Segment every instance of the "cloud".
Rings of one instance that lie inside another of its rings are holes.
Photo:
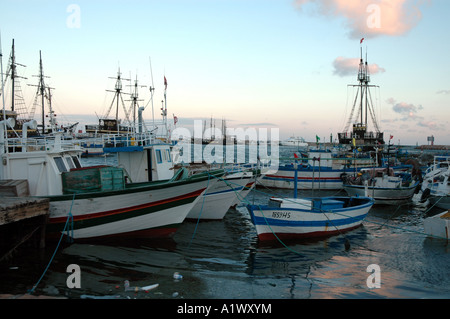
[[[445,94],[446,95],[450,94],[450,90],[440,90],[435,93],[440,94]]]
[[[421,105],[416,105],[404,102],[400,102],[398,103],[392,98],[388,98],[386,101],[387,103],[392,105],[392,110],[397,113],[402,115],[403,116],[402,121],[411,120],[420,120],[424,118],[422,117],[417,115],[418,110],[423,110],[423,106]]]
[[[440,127],[436,122],[432,121],[420,121],[416,124],[422,127],[424,127],[433,130],[439,130],[440,128]]]
[[[346,26],[350,29],[349,38],[369,38],[381,35],[397,36],[405,34],[417,25],[421,19],[422,15],[419,6],[432,1],[430,0],[419,1],[415,0],[295,0],[294,4],[300,11],[309,4],[314,3],[320,14],[327,17],[344,17]]]
[[[360,60],[359,58],[353,58],[337,57],[333,62],[334,69],[333,74],[343,77],[344,76],[352,75],[356,76],[358,72]],[[375,74],[385,72],[385,69],[381,67],[376,64],[369,64],[369,74]]]
[[[423,109],[422,105],[416,106],[414,104],[410,104],[403,102],[399,102],[401,103],[395,103],[392,108],[394,112],[402,114],[406,114],[417,113],[417,111]]]

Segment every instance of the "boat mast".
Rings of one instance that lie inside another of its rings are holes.
[[[363,118],[364,102],[365,94],[367,97],[367,87],[366,70],[364,62],[362,56],[362,48],[360,48],[361,52],[360,63],[359,65],[358,78],[360,89],[361,96],[360,97],[360,123],[361,125],[365,124],[366,126],[367,122],[367,117],[366,119],[366,123],[363,122]],[[366,112],[367,110],[367,104],[366,106]]]
[[[122,94],[128,94],[122,92],[122,80],[130,81],[130,79],[125,79],[121,78],[121,77],[120,67],[118,70],[117,77],[113,78],[114,77],[109,77],[112,79],[116,79],[115,89],[114,91],[110,90],[105,90],[107,91],[116,93],[115,94],[113,100],[109,108],[105,117],[106,118],[108,117],[115,100],[116,100],[116,117],[115,115],[117,133],[121,132],[120,131],[119,126],[119,119],[118,115],[119,109],[119,98],[121,101],[128,121],[129,123],[129,120],[127,112],[123,101]]]
[[[10,76],[11,82],[11,111],[16,112],[18,116],[26,117],[27,113],[25,105],[23,99],[19,82],[17,79],[21,78],[26,80],[26,78],[17,75],[17,66],[25,67],[25,65],[20,64],[16,62],[15,51],[15,44],[13,38],[12,45],[9,63],[6,73],[6,77]],[[16,102],[16,96],[20,98]],[[16,106],[20,106],[17,108]]]
[[[39,95],[41,96],[41,104],[42,110],[41,108],[42,122],[42,134],[45,134],[45,107],[46,87],[44,82],[44,78],[49,78],[46,76],[44,76],[42,58],[41,51],[39,51],[40,58],[39,69],[39,75],[34,75],[35,77],[39,77],[39,81],[38,85],[32,85],[28,84],[31,86],[36,86],[37,88],[36,98],[33,107],[31,114],[32,116],[34,115],[36,100]]]
[[[136,77],[133,87],[134,85],[134,91],[135,92],[131,93],[131,100],[128,100],[132,102],[130,108],[130,112],[132,108],[133,114],[132,112],[133,122],[133,126],[135,130],[136,126],[136,111],[139,107],[139,101],[143,101],[142,99],[140,100],[137,98],[139,97],[138,92],[138,87],[139,87],[138,83],[137,74]],[[145,85],[140,85],[141,88],[146,87]]]

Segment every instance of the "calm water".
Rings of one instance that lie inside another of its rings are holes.
[[[446,240],[432,239],[423,234],[423,218],[441,211],[437,209],[427,212],[416,210],[412,206],[396,207],[373,207],[362,227],[342,235],[312,242],[260,245],[246,208],[241,205],[230,209],[223,221],[195,222],[184,222],[172,239],[159,241],[124,241],[64,244],[58,250],[48,270],[33,294],[77,298],[99,297],[150,299],[263,299],[382,298],[450,298],[450,249]],[[37,283],[53,254],[56,243],[51,243],[43,252],[24,247],[8,264],[0,266],[0,294],[24,294]],[[277,190],[269,194],[267,189],[260,188],[246,197],[248,201],[264,204],[271,194],[290,196],[291,191]],[[69,275],[66,271],[69,264],[78,264],[81,270],[81,288],[68,288],[66,281]],[[367,267],[372,264],[379,265],[381,272],[381,288],[367,288]],[[158,283],[159,287],[148,292],[124,291],[124,280],[129,280],[131,286],[146,286]],[[184,277],[177,281],[172,277],[176,271]],[[351,248],[346,250],[344,245],[348,238]],[[319,195],[333,195],[337,192],[323,192]],[[310,192],[302,191],[299,195],[309,196]]]

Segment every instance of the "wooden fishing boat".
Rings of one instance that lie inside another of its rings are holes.
[[[411,200],[414,194],[420,186],[420,182],[413,180],[404,180],[402,176],[395,176],[393,168],[371,168],[361,170],[357,176],[348,176],[344,180],[344,188],[349,196],[367,196],[375,199],[375,204],[383,204],[394,205],[403,203]]]
[[[260,240],[273,240],[278,239],[283,240],[299,238],[307,239],[311,238],[331,236],[353,229],[360,226],[367,215],[374,202],[373,199],[366,197],[325,197],[321,198],[306,198],[302,199],[292,198],[285,199],[277,198],[271,198],[268,206],[252,205],[247,206],[251,215],[252,221],[256,228],[257,235]]]
[[[330,236],[353,229],[360,226],[367,215],[374,202],[373,198],[365,197],[337,197],[297,198],[297,176],[295,176],[294,183],[294,198],[271,198],[268,205],[246,205],[249,211],[259,239],[264,241],[277,239],[280,240],[300,238],[306,239]]]
[[[424,219],[424,232],[428,235],[432,237],[436,237],[448,240],[450,235],[450,211],[448,210],[433,216]]]
[[[0,172],[0,179],[23,179],[28,180],[30,196],[50,198],[48,231],[59,234],[65,229],[70,229],[69,236],[77,239],[120,236],[166,237],[173,234],[204,191],[211,176],[219,177],[225,174],[223,170],[212,171],[180,180],[166,180],[143,183],[127,183],[125,169],[103,166],[83,169],[78,158],[82,151],[80,147],[72,143],[66,144],[57,137],[53,139],[33,139],[6,140],[0,154],[2,165]]]
[[[216,220],[221,220],[225,215],[231,206],[233,206],[236,201],[242,199],[241,196],[245,196],[249,190],[253,188],[256,178],[257,170],[243,170],[245,171],[227,174],[221,178],[213,185],[208,187],[204,193],[187,215],[187,219]]]

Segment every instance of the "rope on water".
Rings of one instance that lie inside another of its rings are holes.
[[[61,233],[61,235],[56,248],[50,260],[41,276],[35,285],[29,290],[28,289],[28,294],[33,294],[36,288],[39,284],[48,270],[57,252],[63,237],[66,230],[67,228],[67,234],[69,234],[69,230],[68,226],[70,221],[70,223],[72,232],[72,237],[73,235],[73,220],[72,209],[75,198],[75,194],[74,193],[72,200],[71,206],[68,214],[64,228]],[[72,240],[73,242],[73,237]]]
[[[202,204],[199,215],[197,219],[196,225],[192,236],[190,241],[188,245],[188,249],[189,249],[195,236],[201,217],[204,205],[206,192],[208,188],[210,180],[211,175],[208,171],[208,178],[206,187],[204,192],[202,196]],[[215,177],[214,174],[213,176]]]

